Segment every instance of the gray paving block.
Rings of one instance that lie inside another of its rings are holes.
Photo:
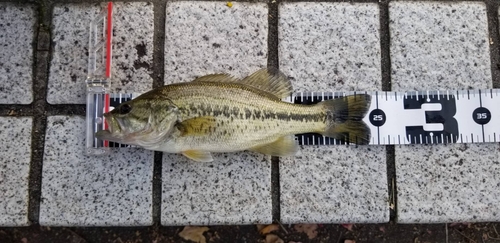
[[[153,152],[136,148],[126,148],[114,149],[110,155],[102,156],[85,156],[85,118],[77,116],[49,116],[46,135],[42,179],[42,191],[39,220],[41,225],[58,226],[140,226],[152,224],[152,188],[153,166]]]
[[[387,222],[389,218],[385,147],[379,146],[359,147],[338,145],[337,147],[317,146],[302,146],[296,157],[280,159],[281,219],[283,223],[360,223]]]
[[[33,64],[34,60],[33,53],[33,44],[35,36],[37,15],[35,9],[30,5],[15,5],[8,3],[0,3],[0,46],[2,51],[0,53],[0,103],[9,104],[30,104],[33,100],[32,80],[33,78]]]
[[[459,3],[395,2],[390,4],[391,53],[393,90],[402,90],[491,88],[492,82],[491,78],[486,8],[483,3],[475,2]],[[450,144],[426,146],[422,145],[397,146],[395,151],[398,198],[398,221],[404,223],[495,221],[498,220],[498,213],[500,206],[497,202],[499,197],[498,188],[500,181],[499,144]]]
[[[267,59],[268,5],[264,3],[254,3],[234,2],[230,9],[225,2],[167,2],[165,57],[165,83],[189,81],[199,76],[211,73],[226,72],[241,78],[262,67],[266,67]]]
[[[101,10],[100,4],[59,4],[54,7],[52,26],[52,32],[53,52],[50,69],[47,101],[52,104],[72,103],[85,104],[85,80],[87,76],[88,40],[90,22]],[[142,93],[152,88],[152,80],[153,36],[154,29],[153,22],[153,3],[137,2],[115,3],[113,10],[113,50],[111,88],[112,92],[135,92]]]
[[[279,32],[279,54],[280,70],[290,76],[295,89],[312,90],[310,89],[323,90],[346,89],[353,90],[377,90],[381,88],[379,20],[379,11],[376,4],[324,3],[302,3],[285,3],[280,5]]]
[[[454,87],[469,88],[485,88],[491,86],[491,78],[489,44],[488,27],[485,4],[480,2],[445,3],[421,2],[391,2],[389,11],[390,15],[391,50],[392,90],[403,90],[408,89],[410,84],[412,89],[442,89],[449,88],[451,83]]]
[[[270,157],[248,152],[239,153],[214,154],[215,161],[210,163],[195,163],[179,155],[165,154],[163,166],[161,224],[166,225],[186,225],[272,223]],[[233,3],[232,9],[222,2],[167,2],[165,58],[165,83],[189,81],[198,76],[219,72],[225,72],[241,77],[266,66],[267,58],[267,5],[263,3]]]
[[[498,204],[500,180],[500,144],[494,144],[464,144],[396,147],[396,167],[398,199],[398,221],[402,223],[427,223],[450,222],[485,222],[498,221],[500,217],[500,205]]]
[[[280,35],[279,56],[281,70],[291,77],[296,91],[381,90],[379,28],[379,10],[377,4],[315,3],[285,3],[280,6],[279,31]],[[389,217],[385,146],[342,146],[302,146],[298,155],[294,157],[280,159],[281,217],[282,223],[331,223],[364,222],[387,222]]]
[[[266,156],[255,153],[240,152],[232,153],[214,154],[214,162],[208,163],[194,162],[180,155],[170,154],[164,154],[163,168],[162,203],[162,212],[161,221],[162,225],[211,225],[234,224],[272,224],[270,181],[270,156]]]
[[[29,224],[28,219],[28,185],[29,169],[31,157],[31,140],[32,118],[16,117],[0,117],[0,144],[3,144],[0,148],[0,196],[0,226],[24,226]]]

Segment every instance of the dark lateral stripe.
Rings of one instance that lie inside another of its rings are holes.
[[[222,106],[217,105],[211,106],[203,104],[198,106],[191,105],[184,109],[181,109],[181,112],[188,116],[195,115],[200,116],[204,116],[223,117],[229,119],[233,118],[249,120],[261,120],[274,119],[286,122],[294,121],[303,122],[323,122],[326,118],[326,114],[300,114],[280,112],[273,112],[268,110],[264,111],[258,110],[254,110],[247,108],[241,109],[237,107],[230,107],[226,105]]]

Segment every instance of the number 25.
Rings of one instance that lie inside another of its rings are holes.
[[[382,121],[383,119],[383,115],[374,115],[373,118],[374,121]]]

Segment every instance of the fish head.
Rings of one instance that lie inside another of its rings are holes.
[[[121,104],[110,112],[103,114],[109,129],[97,132],[96,137],[100,139],[126,144],[137,145],[144,147],[152,147],[163,140],[167,139],[174,129],[174,125],[179,121],[180,117],[179,109],[168,99],[144,99],[138,98]]]

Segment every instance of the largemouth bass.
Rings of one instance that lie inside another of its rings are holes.
[[[316,133],[357,144],[367,144],[370,138],[370,130],[362,120],[370,105],[370,96],[365,94],[353,95],[331,100],[327,100],[314,105],[305,105],[293,104],[280,100],[291,95],[292,85],[285,75],[276,70],[262,69],[241,80],[226,74],[214,74],[201,77],[189,82],[167,85],[147,92],[130,101],[123,103],[104,116],[108,124],[109,130],[100,131],[96,135],[99,139],[134,145],[147,149],[172,153],[180,153],[193,160],[203,162],[213,161],[211,152],[233,152],[245,150],[255,151],[274,156],[291,156],[297,152],[298,146],[294,139],[294,134],[307,133]]]

